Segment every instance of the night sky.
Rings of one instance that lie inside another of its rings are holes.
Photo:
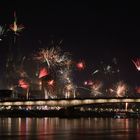
[[[24,53],[30,54],[32,53],[43,45],[48,45],[51,41],[58,42],[63,39],[62,50],[68,51],[72,54],[72,58],[76,61],[84,60],[86,64],[87,68],[85,72],[81,72],[82,79],[88,79],[91,72],[92,71],[99,67],[99,65],[102,61],[107,64],[111,63],[113,58],[117,58],[117,63],[120,70],[119,78],[130,84],[135,85],[139,85],[140,72],[138,72],[130,59],[135,59],[140,57],[140,11],[137,3],[130,3],[126,2],[122,3],[113,2],[107,2],[99,3],[101,2],[88,3],[87,1],[78,3],[72,2],[53,2],[46,1],[46,3],[42,3],[38,0],[30,4],[24,1],[14,2],[7,5],[5,4],[0,5],[0,24],[11,24],[13,21],[13,11],[15,10],[17,14],[18,23],[22,23],[25,27],[25,29],[20,37],[22,43],[20,43],[21,47]],[[1,52],[4,51],[3,47],[0,48]]]

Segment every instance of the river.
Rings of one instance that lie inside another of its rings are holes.
[[[74,119],[54,118],[0,118],[0,140],[105,140],[103,139],[108,140],[114,139],[112,140],[130,140],[128,139],[136,140],[140,140],[140,123],[139,119],[124,119],[102,118],[78,118]]]

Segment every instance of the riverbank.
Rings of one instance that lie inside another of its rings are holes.
[[[114,118],[114,117],[116,114],[116,112],[111,112],[105,111],[101,112],[93,111],[83,111],[85,112],[78,110],[69,110],[65,109],[59,110],[19,110],[15,109],[13,110],[0,110],[0,117],[52,117],[67,118],[71,118],[88,117],[109,117]],[[136,113],[134,113],[126,112],[126,118],[140,118],[140,114]]]

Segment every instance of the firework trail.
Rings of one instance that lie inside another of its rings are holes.
[[[13,25],[12,23],[9,27],[12,32],[14,32],[14,35],[18,35],[19,37],[19,33],[24,29],[24,26],[22,24],[18,25],[17,22],[16,12],[14,10],[14,20]],[[14,45],[16,41],[16,36],[14,36]]]
[[[71,70],[70,70],[66,68],[62,69],[58,71],[58,76],[61,82],[66,83],[70,83],[71,81],[71,77],[70,79],[71,75]]]
[[[51,98],[56,98],[56,93],[55,89],[56,91],[55,83],[54,79],[49,79],[51,80],[47,80],[44,87],[45,99],[49,98],[53,99]]]
[[[67,98],[73,95],[74,93],[74,85],[72,81],[72,75],[71,74],[72,70],[68,67],[66,67],[58,71],[57,81],[59,84],[58,83],[58,88],[60,88],[61,86],[62,91],[61,91],[63,94],[65,98]]]
[[[1,42],[3,38],[6,34],[7,33],[6,26],[1,26],[0,24],[0,40]]]
[[[13,39],[12,41],[10,36],[9,40],[10,38],[9,42],[10,42],[9,48],[9,52],[8,57],[6,63],[6,74],[8,78],[7,79],[7,80],[12,79],[10,80],[15,80],[16,78],[16,80],[20,78],[28,77],[28,76],[23,67],[23,64],[26,57],[24,55],[21,60],[21,54],[19,57],[19,47],[15,46],[16,44],[16,36],[20,34],[18,34],[24,27],[21,25],[17,25],[17,21],[16,12],[14,12],[14,23],[9,26],[10,29],[13,33],[14,31],[14,45],[13,43]]]
[[[64,86],[64,93],[65,93],[65,98],[69,98],[69,97],[72,97],[72,95],[74,96],[75,99],[75,92],[74,92],[75,91],[74,85],[72,83],[69,83]],[[73,95],[74,94],[74,95]]]
[[[19,78],[29,78],[29,77],[27,73],[24,68],[24,65],[23,65],[26,58],[24,55],[20,61],[19,59],[20,63],[21,64],[17,65],[19,64],[15,65],[15,74],[17,74]]]
[[[96,70],[91,74],[93,75],[99,72],[98,68],[97,70]]]
[[[132,61],[134,64],[137,70],[140,71],[140,59],[135,59],[137,60],[132,60]]]

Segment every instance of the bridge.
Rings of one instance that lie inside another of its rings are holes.
[[[140,98],[111,98],[101,99],[97,98],[94,98],[90,99],[46,99],[38,100],[40,99],[32,100],[14,100],[0,101],[0,106],[44,106],[57,107],[55,106],[64,107],[78,106],[94,104],[99,104],[116,103],[140,103]]]

